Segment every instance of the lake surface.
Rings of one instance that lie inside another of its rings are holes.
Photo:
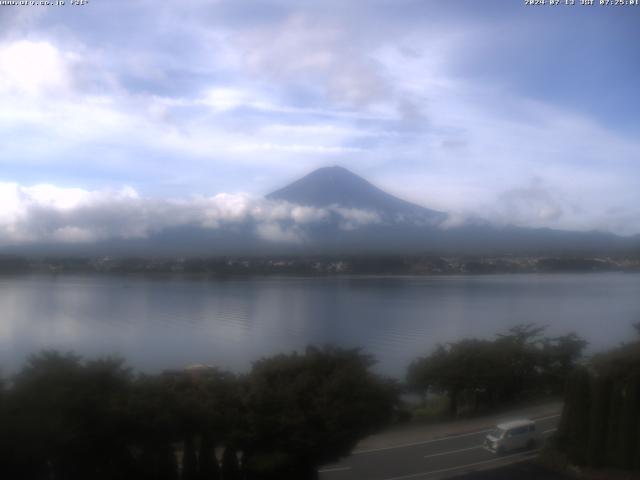
[[[0,277],[0,369],[5,372],[19,368],[27,355],[44,348],[71,350],[86,356],[113,354],[124,356],[135,369],[152,372],[194,363],[207,363],[238,371],[248,370],[252,361],[268,355],[304,348],[307,344],[359,347],[378,358],[377,371],[401,377],[411,360],[430,351],[437,343],[457,340],[466,336],[490,338],[516,324],[531,322],[549,326],[548,334],[563,334],[574,330],[588,340],[592,351],[614,346],[634,336],[631,324],[640,320],[640,274],[607,273],[590,274],[400,277],[247,278],[226,280],[199,278],[90,275],[37,275]]]

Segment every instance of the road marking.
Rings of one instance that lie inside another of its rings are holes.
[[[445,452],[434,454],[424,456],[424,458],[429,458],[447,455],[461,452],[466,451],[478,449],[482,449],[484,447],[480,446],[474,446],[472,447],[471,447],[460,449]]]
[[[526,452],[505,457],[497,458],[479,462],[448,468],[430,471],[388,478],[383,480],[404,480],[426,476],[454,471],[476,466],[507,460],[511,458],[521,457],[524,458],[540,451],[540,449]],[[509,463],[505,463],[507,466]]]
[[[423,445],[460,438],[483,434],[494,430],[494,427],[482,430],[461,434],[441,437],[439,438],[409,443],[400,444],[389,446],[369,449],[357,450],[352,452],[351,455],[358,455],[378,452],[401,448]],[[539,421],[562,416],[559,414],[554,414],[542,417],[534,418],[535,421]]]
[[[352,455],[364,454],[377,452],[400,448],[422,445],[460,438],[477,435],[495,430],[492,428],[463,434],[442,437],[435,439],[395,445],[393,446],[362,450],[352,452]]]
[[[542,416],[544,417],[533,418],[534,422],[535,421],[543,420],[551,418],[556,418],[561,416],[561,414],[551,414],[553,415]]]
[[[542,432],[544,434],[545,434],[557,431],[557,428],[551,428],[553,429],[549,429]]]
[[[334,468],[329,468],[318,470],[318,473],[328,473],[335,472],[346,471],[351,470],[351,467],[336,467]]]

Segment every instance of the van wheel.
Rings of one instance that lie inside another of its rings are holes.
[[[527,442],[527,444],[526,446],[528,450],[533,449],[536,445],[536,444],[535,440],[531,439]]]
[[[503,455],[505,454],[505,450],[503,446],[499,446],[501,447],[498,447],[497,452],[498,455]]]

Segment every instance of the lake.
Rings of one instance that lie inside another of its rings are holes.
[[[640,320],[640,275],[617,273],[587,274],[397,277],[321,277],[311,278],[269,277],[224,279],[98,275],[33,275],[0,277],[0,367],[5,373],[19,368],[26,356],[43,348],[71,350],[86,356],[121,355],[137,370],[152,372],[201,362],[239,371],[248,369],[252,361],[268,355],[304,348],[308,344],[359,347],[378,358],[377,371],[401,378],[411,359],[428,353],[436,344],[468,337],[489,338],[520,322],[548,325],[548,334],[563,334],[574,330],[590,342],[590,351],[612,347],[634,335],[631,323]]]

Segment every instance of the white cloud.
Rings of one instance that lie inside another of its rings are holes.
[[[210,106],[216,110],[223,111],[235,108],[242,105],[249,103],[246,93],[239,89],[223,88],[213,88],[205,92],[204,96],[201,102],[204,105]]]
[[[545,96],[546,89],[536,89],[537,101],[528,97],[528,92],[511,90],[507,71],[504,83],[464,75],[479,41],[487,49],[504,43],[494,21],[505,27],[506,20],[476,21],[473,14],[442,18],[439,7],[395,9],[378,2],[363,10],[346,1],[327,8],[305,8],[284,0],[266,16],[230,2],[190,2],[188,6],[153,8],[148,3],[119,2],[120,19],[108,17],[111,7],[95,5],[79,23],[57,9],[11,9],[10,20],[1,19],[3,40],[0,46],[0,161],[5,179],[30,183],[63,178],[71,171],[80,184],[109,188],[114,179],[162,194],[167,185],[184,193],[238,190],[262,193],[318,165],[339,163],[354,169],[384,188],[433,209],[460,212],[449,219],[479,216],[528,226],[610,229],[619,233],[639,233],[640,177],[637,166],[640,150],[638,139],[594,116],[576,112]],[[260,213],[301,222],[327,212],[298,212],[241,199],[166,201],[121,199],[122,204],[137,205],[139,218],[118,231],[120,235],[144,235],[163,224],[160,220],[146,221],[146,212],[169,211],[186,221],[215,227],[223,219],[245,218]],[[7,235],[40,235],[14,221],[26,210],[49,211],[60,229],[85,227],[66,224],[62,214],[94,208],[100,195],[77,189],[61,192],[4,186],[5,208],[0,214]],[[545,193],[515,197],[513,192],[529,189],[533,178],[539,178]],[[507,63],[483,58],[487,70],[505,68]],[[61,230],[60,237],[81,239],[83,230]],[[89,229],[103,237],[114,230],[96,225]],[[120,22],[139,23],[139,30],[127,31]],[[510,24],[509,35],[522,26],[520,21]],[[115,224],[117,213],[102,211]],[[345,219],[344,228],[358,224]]]
[[[308,89],[315,87],[330,100],[339,104],[354,106],[365,106],[387,97],[392,88],[385,80],[375,60],[364,55],[337,19],[330,22],[323,22],[302,13],[294,13],[279,23],[243,32],[235,37],[236,44],[244,56],[246,69],[255,75],[266,75],[280,82],[304,84]]]
[[[304,242],[304,234],[295,228],[286,228],[279,224],[275,223],[265,223],[263,224],[259,224],[256,229],[258,236],[262,239],[279,243],[292,243],[296,244]]]
[[[66,61],[60,51],[48,42],[22,40],[0,45],[0,88],[4,94],[12,94],[19,93],[34,96],[50,94],[59,94],[61,90],[66,91],[70,86],[70,78]]]
[[[534,179],[529,186],[521,188],[514,188],[506,191],[500,194],[500,204],[504,208],[506,219],[511,223],[519,224],[535,222],[533,226],[546,225],[557,220],[562,217],[565,213],[562,200],[556,197],[553,192],[544,187],[540,179]]]
[[[295,206],[291,211],[291,216],[294,222],[303,224],[306,223],[310,223],[319,222],[327,219],[328,215],[328,210],[304,206]]]
[[[364,225],[381,223],[380,215],[374,211],[340,207],[336,205],[330,208],[341,216],[341,228],[345,230],[353,230]]]
[[[249,195],[224,193],[209,197],[193,197],[189,199],[167,200],[143,197],[129,186],[115,191],[92,191],[48,185],[23,186],[13,183],[0,183],[0,245],[40,242],[85,243],[116,238],[143,238],[168,228],[184,226],[193,226],[211,229],[232,225],[250,225],[259,237],[274,242],[298,243],[304,241],[303,227],[328,221],[335,214],[344,228],[354,228],[379,221],[378,216],[370,212],[334,207],[316,208],[253,197]]]

